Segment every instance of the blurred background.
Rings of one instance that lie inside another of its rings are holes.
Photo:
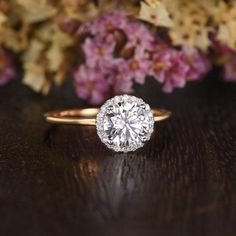
[[[151,77],[161,84],[164,92],[170,93],[177,88],[182,88],[190,81],[202,81],[212,69],[217,67],[223,80],[234,83],[236,79],[235,73],[236,63],[235,51],[236,47],[236,1],[213,0],[201,1],[174,0],[112,1],[103,0],[97,1],[75,0],[41,0],[37,1],[27,0],[0,0],[0,49],[1,54],[0,73],[0,85],[4,85],[16,78],[16,74],[22,73],[22,84],[27,85],[36,92],[45,95],[49,94],[53,86],[60,86],[69,78],[73,78],[74,90],[78,97],[93,105],[99,105],[108,98],[116,94],[135,93],[135,84],[142,85]]]

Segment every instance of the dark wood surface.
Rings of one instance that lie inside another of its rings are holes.
[[[43,113],[49,110],[64,108],[71,108],[86,105],[76,99],[69,84],[60,89],[55,89],[49,97],[44,98],[36,94],[16,81],[0,89],[0,235],[46,236],[51,235],[106,235],[139,236],[158,235],[203,236],[207,235],[222,236],[236,236],[236,85],[223,83],[217,80],[213,74],[205,82],[188,85],[185,89],[176,91],[170,95],[163,94],[155,82],[150,80],[144,89],[137,87],[137,95],[143,98],[154,107],[164,107],[173,111],[173,116],[170,120],[158,124],[155,128],[155,134],[147,145],[137,152],[129,154],[116,154],[106,149],[100,142],[93,128],[66,126],[56,127],[47,125],[43,119]]]

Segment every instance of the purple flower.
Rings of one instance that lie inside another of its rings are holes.
[[[94,69],[104,75],[110,83],[114,93],[129,93],[133,91],[132,87],[134,80],[138,83],[143,84],[150,70],[151,63],[148,52],[153,50],[154,38],[145,25],[128,17],[123,11],[115,11],[105,14],[93,23],[87,23],[80,26],[78,33],[87,37],[82,45],[85,55],[85,64],[87,69]],[[120,57],[122,54],[125,58]],[[119,31],[122,34],[118,34]]]
[[[151,62],[149,58],[149,55],[144,49],[140,48],[136,48],[134,56],[130,59],[126,61],[123,61],[122,65],[120,65],[126,73],[126,76],[130,79],[128,80],[134,79],[137,83],[142,84],[144,84],[145,80],[145,79],[149,74],[151,66]]]
[[[92,68],[97,67],[99,66],[100,68],[105,67],[107,67],[113,58],[114,57],[115,41],[113,35],[109,34],[103,37],[89,38],[88,37],[85,41],[85,42],[82,47],[84,51],[86,58],[86,65]]]
[[[126,27],[128,20],[127,14],[124,11],[116,10],[115,11],[109,12],[105,14],[99,19],[98,18],[97,25],[96,25],[99,32],[107,32],[112,31],[116,29],[123,29]]]
[[[224,64],[224,80],[230,82],[236,82],[236,55],[234,55],[228,62]]]
[[[213,38],[212,41],[211,49],[212,57],[213,62],[218,65],[223,65],[228,62],[231,57],[231,56],[234,52],[233,49],[232,49],[222,42],[217,40],[218,39]]]
[[[233,51],[233,49],[232,49],[228,46],[222,42],[218,40],[214,37],[212,39],[211,49],[214,51],[215,54],[220,55],[231,54]]]
[[[200,79],[211,69],[211,64],[207,58],[201,53],[197,49],[193,48],[186,47],[181,51],[167,47],[163,47],[158,49],[153,58],[153,64],[151,73],[159,82],[164,84],[163,88],[165,92],[171,92],[176,87],[183,88],[188,80],[195,80]]]
[[[0,86],[4,85],[16,77],[16,70],[14,65],[13,60],[11,57],[10,53],[6,52],[4,49],[0,49]]]
[[[211,64],[207,57],[201,53],[198,49],[191,47],[184,47],[183,50],[186,60],[186,64],[190,65],[189,66],[189,69],[186,75],[186,79],[189,80],[197,80],[202,78],[208,73],[211,68]]]
[[[79,27],[78,33],[84,35],[90,34],[93,35],[110,33],[116,29],[122,29],[122,30],[126,27],[127,23],[127,16],[125,13],[125,12],[117,10],[118,11],[109,12],[105,14],[103,14],[100,18],[95,21],[91,23],[87,23],[83,24]]]
[[[133,92],[133,83],[136,82],[140,84],[144,84],[146,77],[150,75],[154,76],[156,80],[163,84],[164,91],[170,92],[176,87],[183,88],[188,80],[197,80],[204,76],[210,69],[210,63],[202,53],[196,49],[192,48],[184,48],[180,50],[172,48],[166,43],[161,40],[156,34],[155,37],[146,26],[137,20],[133,20],[121,11],[114,11],[103,15],[97,20],[91,23],[87,23],[80,26],[78,32],[81,35],[85,36],[85,40],[81,43],[85,54],[85,62],[75,74],[77,85],[77,92],[79,96],[92,102],[97,104],[103,101],[105,97],[112,94],[129,93]],[[91,94],[96,96],[100,95],[99,99],[94,99]],[[99,82],[102,84],[100,88]]]
[[[108,76],[110,82],[113,88],[113,90],[114,94],[131,93],[133,92],[133,87],[132,89],[133,83],[133,78],[130,76],[128,64],[126,60],[124,59],[115,59],[113,63],[113,68],[110,72]]]
[[[152,51],[154,47],[153,46],[155,41],[153,36],[147,28],[142,24],[137,22],[133,22],[131,23],[126,25],[125,29],[124,27],[124,32],[125,32],[128,38],[128,42],[127,43],[126,48],[141,47],[146,49],[147,50]]]
[[[95,105],[101,104],[104,100],[108,98],[110,94],[110,86],[108,81],[100,70],[96,69],[89,68],[84,65],[82,65],[74,72],[74,76],[76,84],[76,92],[78,96],[79,97],[88,101],[92,104]]]
[[[154,54],[153,63],[151,73],[151,75],[155,77],[159,82],[164,83],[164,87],[163,88],[165,92],[172,92],[173,88],[177,87],[181,88],[185,86],[186,82],[186,75],[189,70],[189,66],[186,62],[183,53],[174,49],[165,49]]]
[[[85,36],[83,35],[87,36],[88,34],[92,34],[92,32],[91,28],[93,24],[90,22],[86,22],[88,23],[84,23],[79,26],[77,33],[79,36]]]

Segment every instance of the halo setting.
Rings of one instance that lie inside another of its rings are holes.
[[[149,140],[153,131],[154,123],[154,118],[149,105],[147,104],[141,99],[134,96],[124,95],[120,95],[122,96],[117,96],[107,101],[101,108],[97,115],[96,122],[96,126],[98,135],[103,143],[109,148],[117,152],[127,152],[134,151],[139,148],[143,146],[145,142]]]

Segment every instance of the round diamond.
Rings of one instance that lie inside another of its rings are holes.
[[[109,148],[114,150],[118,152],[125,152],[134,151],[139,148],[143,146],[146,141],[149,140],[153,131],[154,122],[153,115],[151,111],[149,106],[143,100],[133,96],[124,95],[120,96],[117,96],[107,101],[101,108],[97,116],[96,125],[98,134],[102,142]]]

